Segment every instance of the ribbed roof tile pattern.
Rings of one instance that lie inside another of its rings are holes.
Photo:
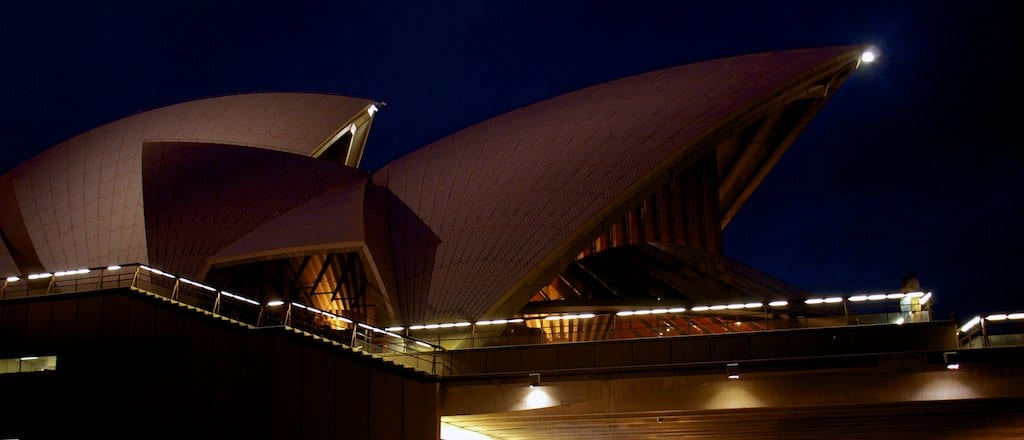
[[[148,262],[142,194],[141,154],[143,141],[187,141],[241,145],[309,155],[347,121],[370,104],[368,100],[318,94],[288,93],[263,93],[220,97],[184,103],[142,113],[107,124],[52,147],[10,171],[18,207],[40,263],[47,270],[102,266],[114,263]]]
[[[423,322],[445,318],[479,318],[562,242],[573,237],[588,220],[667,158],[677,154],[704,133],[812,69],[856,50],[850,46],[749,55],[667,69],[593,86],[506,113],[439,140],[390,163],[372,177],[375,183],[386,187],[424,222],[431,234],[399,232],[408,225],[391,218],[393,251],[398,288],[403,296],[417,298],[403,303],[404,322]]]

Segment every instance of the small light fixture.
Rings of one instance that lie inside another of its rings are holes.
[[[107,271],[116,271],[121,269],[122,267],[119,265],[111,265],[106,268]]]
[[[876,61],[877,55],[873,49],[869,49],[864,51],[861,55],[860,60],[865,63],[870,63]]]
[[[529,387],[532,388],[536,387],[540,385],[540,373],[529,373],[530,381]]]
[[[6,280],[8,282],[15,282],[20,280],[20,277],[16,276],[9,276],[11,277],[7,277]]]
[[[727,374],[727,378],[731,380],[740,379],[739,372],[739,368],[738,363],[727,363],[726,366]]]
[[[958,370],[960,367],[959,360],[957,352],[943,352],[943,359],[948,370]]]
[[[279,300],[272,300],[267,303],[267,306],[273,307],[277,307],[283,305],[284,303],[283,301]]]

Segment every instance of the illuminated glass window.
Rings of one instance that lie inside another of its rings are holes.
[[[56,369],[57,363],[57,356],[25,356],[18,358],[0,359],[0,374],[9,373],[23,373],[28,372],[51,371]]]

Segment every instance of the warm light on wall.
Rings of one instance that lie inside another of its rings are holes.
[[[459,427],[443,422],[440,423],[440,438],[443,440],[491,440],[489,436],[473,431]]]

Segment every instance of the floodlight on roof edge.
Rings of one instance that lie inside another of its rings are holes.
[[[860,61],[864,63],[870,63],[874,62],[878,58],[879,54],[875,47],[869,47],[863,51],[860,57]]]

